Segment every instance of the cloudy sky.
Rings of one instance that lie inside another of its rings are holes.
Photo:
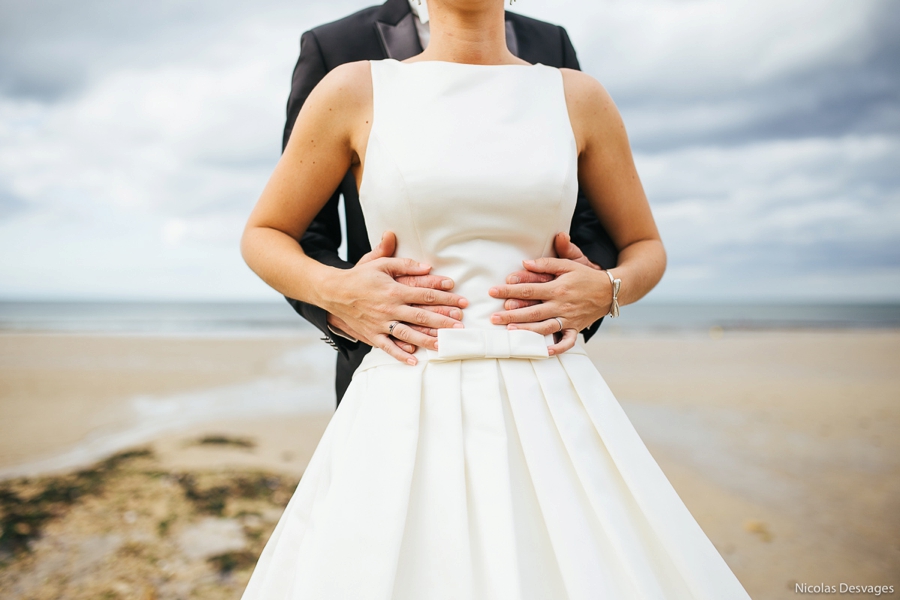
[[[513,10],[566,26],[585,70],[605,84],[624,115],[641,175],[669,253],[669,271],[651,297],[657,300],[705,299],[900,300],[900,7],[895,0],[602,0],[519,0]],[[369,5],[363,0],[156,1],[108,0],[0,0],[0,298],[219,299],[276,299],[280,297],[255,278],[239,257],[238,242],[243,224],[278,158],[291,72],[303,30]]]

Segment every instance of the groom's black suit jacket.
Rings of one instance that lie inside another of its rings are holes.
[[[292,87],[287,106],[287,119],[282,140],[285,147],[301,107],[312,90],[330,70],[344,63],[389,58],[403,60],[422,52],[412,12],[407,0],[388,0],[383,5],[367,8],[340,20],[308,30],[301,36],[299,58],[293,73]],[[371,251],[354,177],[349,172],[334,194],[309,227],[300,241],[304,252],[322,263],[341,268],[350,268],[366,253]],[[566,32],[562,27],[506,12],[507,44],[512,53],[527,61],[556,67],[579,68],[575,52]],[[325,340],[338,350],[336,385],[338,404],[346,390],[354,372],[371,347],[361,342],[356,343],[331,333],[326,324],[327,313],[319,307],[288,298],[295,310],[321,330]],[[571,238],[593,262],[604,267],[614,267],[617,260],[617,250],[580,191],[570,231]],[[342,194],[344,199],[347,239],[347,262],[338,257],[342,237],[338,201]],[[601,319],[582,332],[587,340],[600,326]]]

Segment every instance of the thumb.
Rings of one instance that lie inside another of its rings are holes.
[[[408,258],[390,258],[380,267],[385,272],[395,278],[406,275],[425,275],[433,268],[427,264],[418,262]]]
[[[569,234],[565,233],[558,233],[554,241],[555,249],[559,258],[570,260],[595,269],[600,269],[600,267],[592,262],[575,243],[572,242]]]
[[[580,248],[572,242],[568,233],[558,233],[555,239],[555,247],[558,257],[576,261],[584,257],[584,255]]]
[[[394,254],[396,247],[396,236],[390,231],[383,232],[383,234],[380,242],[369,252],[364,255],[358,260],[357,264],[363,264],[381,258],[386,258],[390,257]]]
[[[382,237],[380,244],[383,248],[384,256],[386,257],[390,257],[394,255],[396,250],[396,242],[397,244],[396,235],[391,231],[385,231]]]
[[[544,257],[533,260],[527,260],[523,261],[523,266],[529,271],[536,273],[542,273],[556,275],[560,275],[573,270],[572,261],[568,259]]]

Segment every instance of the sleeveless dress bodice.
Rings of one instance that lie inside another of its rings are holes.
[[[559,232],[568,232],[577,197],[577,147],[569,119],[560,70],[542,65],[472,65],[433,61],[410,63],[389,60],[372,62],[374,116],[365,154],[360,199],[372,248],[385,230],[392,230],[399,240],[396,255],[431,264],[432,272],[454,279],[454,292],[466,297],[470,304],[462,313],[465,327],[504,328],[490,323],[490,315],[502,309],[502,301],[488,296],[489,287],[502,284],[510,273],[522,269],[522,260],[554,255],[553,238]]]
[[[369,352],[357,369],[296,490],[265,547],[244,593],[243,600],[749,600],[749,596],[669,483],[579,341],[574,349],[548,357],[545,337],[529,331],[508,331],[488,320],[503,304],[487,294],[527,259],[552,255],[554,234],[569,230],[577,193],[577,153],[560,71],[547,66],[485,66],[435,62],[406,63],[371,61],[374,111],[359,194],[372,246],[387,229],[398,235],[397,255],[432,264],[434,273],[451,277],[470,304],[463,312],[465,329],[440,329],[438,352],[418,350],[416,366],[400,363],[378,348]]]

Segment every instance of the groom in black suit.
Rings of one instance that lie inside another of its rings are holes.
[[[384,4],[368,8],[334,22],[316,27],[301,36],[299,59],[294,70],[282,146],[287,143],[301,107],[312,90],[329,71],[342,64],[361,60],[406,59],[421,53],[428,40],[427,0],[387,0]],[[321,262],[339,268],[350,268],[371,250],[354,177],[349,171],[337,190],[311,224],[300,241],[305,254]],[[580,69],[575,52],[566,32],[562,27],[506,12],[506,38],[509,51],[528,62],[574,69]],[[372,347],[348,337],[329,325],[327,312],[319,307],[288,298],[294,309],[323,332],[323,339],[338,351],[336,385],[338,403],[348,386],[354,371]],[[605,268],[616,266],[617,251],[583,194],[579,193],[570,232],[571,240],[590,261]],[[337,254],[342,238],[338,201],[343,195],[347,237],[347,262]],[[582,332],[586,340],[599,328],[601,319]]]

